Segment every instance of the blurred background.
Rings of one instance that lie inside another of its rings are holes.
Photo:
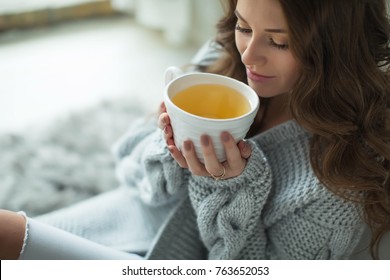
[[[114,173],[115,164],[110,147],[129,127],[136,118],[156,112],[163,95],[165,69],[171,65],[179,66],[186,65],[205,42],[215,35],[215,25],[223,11],[219,0],[0,0],[0,208],[25,211],[29,215],[34,216],[67,206],[117,187],[118,183]]]
[[[92,106],[103,100],[121,97],[128,97],[146,111],[155,111],[162,97],[164,69],[171,65],[179,66],[188,63],[197,50],[204,42],[215,34],[215,25],[222,12],[220,0],[22,0],[0,0],[0,133],[20,131],[31,125],[40,124],[77,110]]]

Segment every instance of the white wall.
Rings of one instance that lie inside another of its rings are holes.
[[[113,6],[122,11],[134,15],[138,23],[151,28],[162,30],[167,41],[174,45],[184,45],[190,43],[200,45],[215,34],[215,26],[222,14],[222,10],[220,0],[112,0]]]
[[[216,36],[216,25],[218,21],[223,15],[223,11],[220,0],[193,0],[193,23],[191,32],[192,36],[192,40],[197,43],[202,43],[211,37]]]

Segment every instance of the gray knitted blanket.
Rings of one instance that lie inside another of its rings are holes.
[[[144,113],[129,100],[117,99],[103,102],[94,107],[73,113],[63,118],[52,120],[49,125],[27,129],[21,133],[0,135],[0,208],[18,211],[22,210],[31,216],[42,214],[74,203],[97,194],[117,187],[114,171],[114,163],[110,148],[113,142],[122,135],[128,126],[135,117]]]

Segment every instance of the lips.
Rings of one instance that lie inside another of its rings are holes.
[[[275,78],[275,76],[271,76],[261,75],[256,73],[252,71],[248,68],[247,69],[247,77],[251,80],[255,82],[266,82],[271,80]]]

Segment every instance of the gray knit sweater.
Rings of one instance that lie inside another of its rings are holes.
[[[116,145],[114,149],[118,160],[117,171],[121,184],[131,187],[138,187],[144,203],[157,206],[172,203],[176,205],[161,227],[147,255],[148,259],[342,259],[349,258],[360,239],[364,226],[360,218],[361,210],[358,206],[340,199],[319,183],[312,170],[309,162],[308,143],[310,136],[295,121],[290,121],[276,127],[249,140],[253,150],[252,154],[243,173],[235,178],[217,181],[207,177],[191,175],[188,170],[180,168],[170,155],[160,131],[153,121],[139,121]]]

